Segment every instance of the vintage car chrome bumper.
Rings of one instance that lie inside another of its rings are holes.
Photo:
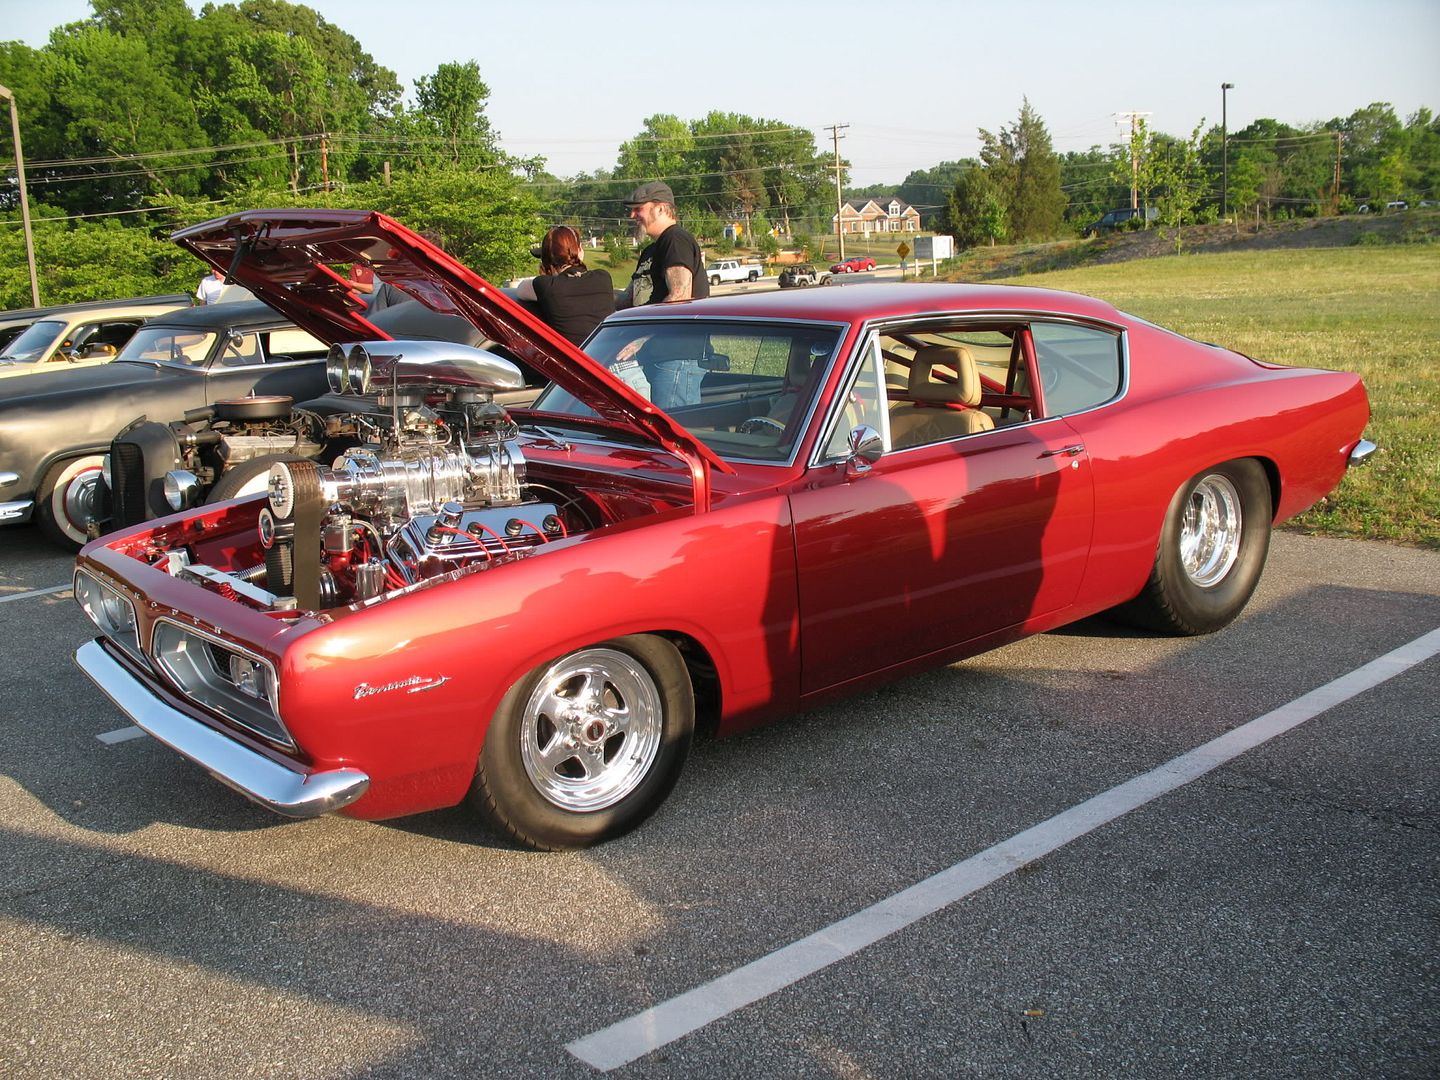
[[[364,772],[346,768],[316,772],[280,762],[253,750],[162,702],[95,640],[80,646],[75,655],[76,664],[106,695],[144,731],[198,765],[230,787],[263,806],[282,815],[299,818],[314,817],[344,807],[359,798],[369,787],[370,779]]]

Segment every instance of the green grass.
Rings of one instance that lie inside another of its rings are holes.
[[[1103,298],[1121,309],[1201,340],[1215,342],[1269,362],[1360,372],[1369,392],[1373,415],[1366,434],[1381,447],[1368,467],[1352,471],[1337,492],[1292,523],[1292,528],[1329,535],[1386,540],[1440,549],[1440,296],[1440,253],[1427,244],[1184,255],[1078,268],[1011,279],[1012,283],[1072,290]]]

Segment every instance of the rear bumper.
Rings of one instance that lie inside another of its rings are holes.
[[[96,640],[79,647],[75,655],[76,664],[138,727],[251,800],[281,815],[297,818],[310,818],[343,808],[363,796],[371,781],[366,773],[346,768],[324,771],[310,771],[297,764],[282,762],[260,753],[166,704],[104,649]]]
[[[1347,467],[1354,467],[1365,464],[1373,453],[1377,450],[1377,444],[1362,438],[1350,452],[1347,462]]]

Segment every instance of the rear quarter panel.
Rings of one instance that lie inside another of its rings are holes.
[[[1143,585],[1154,561],[1166,510],[1178,488],[1203,470],[1236,458],[1257,457],[1271,475],[1277,524],[1303,511],[1336,487],[1344,475],[1349,451],[1361,436],[1370,411],[1360,377],[1349,373],[1263,366],[1240,355],[1143,325],[1129,332],[1130,386],[1122,401],[1068,420],[1083,435],[1095,476],[1096,523],[1091,560],[1081,592],[1083,605],[1096,611],[1133,597]]]

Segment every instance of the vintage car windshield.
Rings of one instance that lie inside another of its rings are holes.
[[[58,336],[64,331],[66,324],[62,321],[45,320],[32,324],[12,341],[0,355],[0,359],[14,363],[35,363],[47,360]]]
[[[601,326],[585,345],[586,352],[625,384],[655,404],[717,454],[730,459],[782,462],[790,459],[841,337],[841,328],[824,324],[734,321],[626,320]],[[548,414],[591,418],[596,415],[586,404],[555,384],[536,401],[535,410]]]

